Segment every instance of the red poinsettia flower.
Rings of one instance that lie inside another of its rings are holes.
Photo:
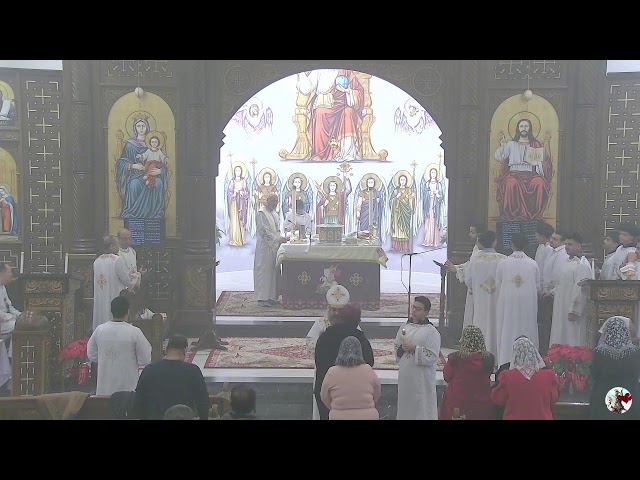
[[[61,351],[58,358],[60,362],[71,359],[80,359],[82,360],[87,358],[87,346],[89,339],[88,337],[76,341],[69,344]]]

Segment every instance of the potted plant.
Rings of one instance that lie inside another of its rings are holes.
[[[59,363],[64,366],[63,375],[64,378],[77,385],[86,385],[89,379],[90,369],[90,363],[87,354],[87,345],[90,337],[88,337],[69,343],[60,353],[58,359]]]
[[[578,346],[574,347],[566,344],[554,344],[549,349],[547,355],[544,359],[545,363],[553,369],[557,376],[560,392],[566,388],[580,392],[584,391],[587,386],[589,378],[592,354],[592,350],[588,347]]]

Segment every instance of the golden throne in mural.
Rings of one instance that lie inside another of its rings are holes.
[[[305,94],[298,92],[297,95],[295,112],[292,119],[297,129],[297,137],[295,145],[290,153],[285,149],[279,150],[279,156],[284,160],[310,160],[312,147],[312,143],[308,131],[311,117],[305,113],[313,111],[310,105],[313,93]],[[388,154],[387,150],[381,150],[378,154],[374,149],[371,142],[370,131],[375,119],[371,105],[370,83],[371,75],[353,71],[353,73],[363,88],[364,92],[363,98],[362,121],[358,129],[359,133],[360,142],[357,148],[357,156],[364,160],[375,160],[382,161],[386,160]],[[331,139],[333,145],[336,139]]]

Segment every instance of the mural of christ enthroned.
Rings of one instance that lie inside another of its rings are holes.
[[[368,84],[372,76],[350,70],[338,69],[320,69],[297,74],[297,99],[293,120],[298,132],[296,143],[292,151],[280,150],[279,155],[284,160],[292,159],[319,162],[334,161],[385,160],[389,154],[385,149],[378,153],[372,148],[370,130],[375,120],[371,106],[371,97]]]

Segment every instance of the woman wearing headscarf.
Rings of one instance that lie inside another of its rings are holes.
[[[617,387],[622,387],[628,390],[632,398],[640,400],[640,394],[638,386],[638,380],[640,373],[640,348],[632,344],[629,328],[630,321],[627,317],[616,316],[608,318],[603,326],[598,346],[593,351],[591,367],[591,378],[593,382],[590,404],[590,419],[624,420],[640,418],[640,408],[631,408],[622,415],[609,410],[605,402],[609,391]]]
[[[379,414],[375,405],[381,394],[381,383],[374,370],[363,358],[362,347],[360,340],[353,336],[348,336],[341,343],[335,365],[330,368],[324,378],[321,388],[321,400],[329,410],[329,420],[379,420]]]
[[[460,415],[464,415],[467,420],[494,420],[496,416],[496,409],[491,400],[491,386],[490,377],[493,372],[496,357],[486,350],[485,341],[481,330],[477,326],[469,325],[463,329],[460,349],[456,352],[450,353],[443,372],[444,380],[448,384],[444,392],[439,415],[439,420],[451,420],[454,413],[454,408],[459,408]]]
[[[510,368],[500,373],[498,379],[498,386],[493,389],[491,393],[492,400],[496,405],[504,407],[503,420],[553,420],[551,407],[558,399],[559,394],[556,376],[552,369],[545,369],[545,363],[531,340],[526,337],[520,337],[514,341],[512,357]]]

